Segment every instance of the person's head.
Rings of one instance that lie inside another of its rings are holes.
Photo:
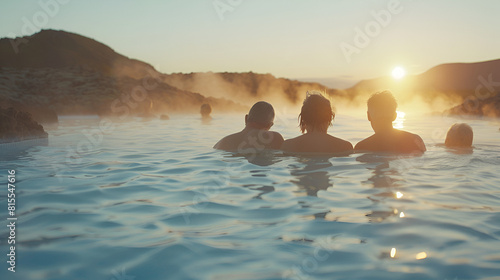
[[[471,127],[467,124],[463,123],[454,123],[450,128],[447,133],[445,144],[448,147],[471,147],[473,139],[473,131]]]
[[[397,115],[396,108],[397,110],[397,102],[391,92],[386,90],[374,94],[368,99],[367,104],[368,109],[367,112],[368,119],[371,123],[372,127],[375,132],[385,128],[392,128],[392,122],[396,119]]]
[[[333,111],[329,100],[320,94],[318,93],[310,93],[308,91],[299,116],[299,126],[303,134],[305,131],[310,132],[317,131],[326,133],[327,129],[331,125],[335,115]]]
[[[263,101],[259,101],[253,105],[249,112],[245,117],[245,125],[253,128],[269,130],[272,127],[275,115],[274,109],[272,105],[268,103]]]
[[[212,111],[212,109],[210,105],[206,103],[202,104],[200,109],[200,113],[202,116],[203,117],[209,117],[209,116]]]

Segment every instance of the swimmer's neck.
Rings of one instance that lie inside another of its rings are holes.
[[[245,127],[242,131],[242,132],[246,132],[254,130],[263,130],[267,131],[270,129],[262,126],[259,126],[259,125],[252,123],[247,123]]]
[[[327,134],[327,130],[321,129],[314,129],[310,130],[307,130],[305,134]]]
[[[328,126],[329,125],[306,125],[306,134],[327,134]]]
[[[380,124],[381,123],[376,124],[372,123],[372,127],[376,135],[377,134],[387,134],[392,133],[396,131],[396,130],[393,126],[391,121],[390,123],[386,123]]]

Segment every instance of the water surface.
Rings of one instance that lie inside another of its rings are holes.
[[[252,158],[211,149],[222,136],[242,129],[243,116],[216,115],[210,123],[204,123],[195,115],[173,115],[169,121],[143,121],[139,119],[124,123],[113,123],[115,129],[104,134],[97,133],[99,120],[95,118],[63,118],[58,126],[49,128],[49,145],[3,152],[0,165],[5,188],[1,193],[1,219],[6,223],[6,176],[9,169],[17,170],[17,273],[8,272],[5,262],[7,250],[5,226],[0,230],[3,267],[0,271],[1,279],[373,279],[500,279],[500,193],[499,120],[467,120],[475,132],[473,153],[462,153],[439,146],[449,126],[458,120],[439,117],[427,117],[417,120],[408,115],[399,125],[422,136],[429,150],[421,157],[373,154],[354,154],[347,157],[326,157],[284,156],[278,152],[264,153]],[[339,116],[330,133],[355,143],[372,133],[369,124],[362,116]],[[296,116],[279,116],[274,128],[288,138],[299,135]]]

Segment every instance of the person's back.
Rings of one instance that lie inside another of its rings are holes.
[[[327,131],[333,120],[335,115],[332,110],[329,100],[318,94],[311,94],[306,97],[299,116],[299,125],[303,135],[284,141],[281,149],[286,152],[307,153],[333,153],[344,152],[353,150],[352,144],[347,141],[341,139],[328,134]]]
[[[239,152],[243,153],[261,151],[267,149],[279,149],[284,140],[281,134],[269,130],[273,124],[274,116],[274,110],[271,104],[261,101],[253,105],[249,113],[245,117],[245,127],[242,131],[226,136],[213,146],[216,149]]]
[[[292,139],[285,140],[281,148],[284,151],[302,153],[335,153],[349,151],[353,150],[353,147],[351,143],[345,140],[332,136],[328,134],[320,133],[307,133]]]
[[[273,131],[268,131],[263,129],[259,129],[251,128],[246,127],[246,128],[239,132],[227,136],[220,140],[213,148],[223,150],[229,151],[246,152],[258,151],[266,149],[279,149],[284,140],[282,136],[278,133]]]
[[[355,150],[360,151],[394,152],[401,153],[405,153],[422,152],[426,150],[425,145],[421,137],[415,134],[408,132],[395,129],[394,130],[388,131],[384,133],[377,133],[367,138],[356,144]]]
[[[205,103],[201,105],[200,109],[200,113],[203,120],[209,120],[213,118],[210,115],[211,111],[212,113],[212,109],[210,105],[211,104]]]
[[[355,146],[355,150],[360,151],[394,152],[401,153],[420,153],[426,151],[426,147],[421,137],[415,134],[393,128],[392,123],[396,118],[397,102],[389,91],[384,91],[372,95],[368,101],[368,110],[367,115],[375,134],[361,141]]]

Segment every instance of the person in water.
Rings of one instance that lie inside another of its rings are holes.
[[[313,153],[334,153],[352,151],[353,147],[351,143],[328,134],[327,131],[332,124],[335,115],[333,111],[329,100],[324,97],[320,94],[315,93],[311,94],[308,92],[303,104],[299,118],[299,125],[302,135],[295,138],[284,141],[281,149],[286,152]]]
[[[367,116],[375,133],[371,136],[363,140],[356,144],[355,150],[361,151],[395,152],[400,153],[421,153],[427,150],[421,137],[415,134],[393,128],[392,122],[397,118],[397,102],[393,95],[388,91],[382,91],[374,94],[368,99],[367,104],[368,107]]]
[[[244,152],[252,152],[261,151],[265,149],[279,149],[284,140],[281,134],[269,130],[273,125],[275,114],[273,106],[267,102],[259,101],[253,105],[249,112],[245,117],[245,127],[242,131],[226,136],[213,146],[216,149],[246,153]]]
[[[207,120],[213,119],[212,118],[210,115],[212,111],[210,104],[206,103],[205,103],[201,105],[200,109],[200,113],[202,117],[202,119]]]
[[[472,146],[473,138],[473,131],[471,127],[467,124],[463,123],[454,123],[450,128],[447,133],[445,142],[445,146],[448,147],[465,148],[469,148]]]

